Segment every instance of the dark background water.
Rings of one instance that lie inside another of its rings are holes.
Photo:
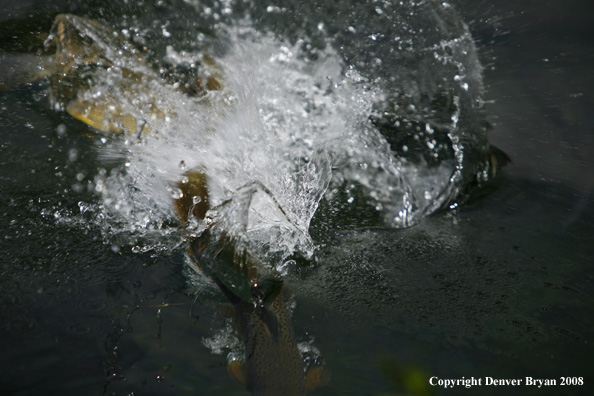
[[[593,109],[594,5],[587,1],[460,1],[453,2],[474,35],[485,70],[489,118],[494,125],[489,138],[512,158],[495,187],[456,213],[437,214],[410,230],[359,230],[338,234],[319,254],[320,265],[295,290],[298,303],[294,319],[296,332],[304,340],[314,339],[333,375],[330,384],[316,393],[322,395],[367,395],[394,394],[403,388],[397,377],[415,367],[429,375],[444,378],[479,377],[534,378],[584,377],[585,386],[540,388],[522,387],[481,387],[449,390],[433,389],[436,394],[504,394],[590,395],[594,389],[594,277],[592,270],[594,251],[594,122]],[[67,160],[72,148],[90,154],[93,142],[77,134],[75,121],[49,110],[44,87],[33,85],[0,94],[0,319],[0,393],[17,395],[124,394],[247,394],[227,376],[224,357],[211,354],[200,341],[224,325],[224,315],[187,295],[181,255],[114,253],[96,228],[82,224],[70,224],[68,213],[78,213],[78,201],[93,201],[91,194],[64,194],[81,168],[90,167],[95,158],[82,158],[74,164]],[[35,3],[1,1],[2,14],[25,20]],[[54,129],[62,122],[67,126],[67,135],[60,139]]]

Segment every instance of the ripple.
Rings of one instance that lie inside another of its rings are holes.
[[[6,323],[6,327],[9,331],[13,333],[22,335],[26,334],[30,334],[36,330],[38,326],[38,324],[36,320],[32,318],[17,318]]]
[[[101,312],[106,310],[108,306],[107,302],[105,300],[98,298],[92,298],[94,299],[84,300],[79,303],[79,306],[82,311],[89,312]]]

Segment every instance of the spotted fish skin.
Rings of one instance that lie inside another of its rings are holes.
[[[259,296],[252,301],[235,301],[234,305],[239,321],[240,328],[245,347],[245,356],[244,369],[246,373],[245,386],[253,395],[281,395],[294,396],[306,394],[306,371],[303,359],[297,345],[292,324],[291,297],[282,283],[278,281],[277,290],[269,291],[274,296],[264,297]]]
[[[329,379],[329,373],[321,367],[307,370],[295,337],[292,320],[292,296],[280,278],[260,271],[265,264],[249,253],[237,248],[237,241],[223,233],[216,238],[208,228],[198,237],[191,240],[189,252],[195,266],[215,283],[233,307],[233,318],[243,341],[245,352],[244,360],[240,362],[233,362],[230,368],[231,375],[245,386],[252,395],[265,396],[301,396],[327,383]],[[184,182],[178,185],[182,193],[180,198],[175,201],[180,219],[187,222],[192,216],[202,220],[209,209],[207,178],[201,170],[192,170],[185,175]]]

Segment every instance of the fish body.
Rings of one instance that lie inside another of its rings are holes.
[[[163,85],[171,85],[190,96],[199,96],[208,91],[221,89],[221,72],[213,59],[205,54],[201,72],[197,75],[187,75],[186,81],[180,84],[178,72],[175,76],[158,74],[145,60],[145,54],[121,34],[106,27],[95,20],[68,14],[61,14],[56,17],[45,44],[46,50],[55,49],[55,55],[52,63],[45,62],[44,75],[50,75],[52,101],[56,109],[64,110],[77,119],[103,132],[128,135],[149,133],[151,121],[175,117],[175,113],[170,107],[170,103],[160,100],[153,92],[152,84],[157,82]],[[100,87],[96,80],[101,76],[110,81],[109,87]]]
[[[319,367],[308,371],[295,338],[292,321],[292,306],[291,295],[270,266],[246,248],[242,241],[223,230],[217,230],[217,224],[213,224],[198,235],[189,239],[190,255],[195,266],[215,283],[233,307],[233,317],[245,347],[245,359],[241,362],[233,362],[228,371],[254,395],[303,395],[328,381],[328,374]],[[54,72],[50,78],[55,107],[65,109],[69,114],[92,127],[107,133],[122,134],[146,134],[149,120],[176,115],[167,108],[167,103],[158,103],[151,93],[150,85],[152,81],[168,82],[147,65],[142,52],[120,34],[112,31],[95,20],[65,14],[57,16],[46,42],[46,47],[56,49]],[[186,173],[178,186],[182,194],[174,202],[180,222],[204,221],[210,208],[208,178],[204,169],[192,169]],[[192,88],[181,91],[194,96],[208,90],[220,90],[222,78],[217,65],[210,57],[204,56],[204,62],[213,72],[195,80]],[[94,82],[99,74],[113,73],[110,88],[99,92]],[[142,102],[134,99],[145,98]]]
[[[224,233],[218,236],[206,229],[202,234],[190,241],[190,252],[194,265],[214,282],[232,305],[234,311],[232,315],[244,344],[245,352],[244,361],[233,361],[229,368],[231,375],[254,395],[266,396],[281,395],[291,396],[303,395],[329,382],[329,372],[322,367],[307,369],[295,338],[292,321],[292,305],[291,296],[282,280],[266,271],[267,264],[250,252],[238,246],[238,241]],[[183,196],[175,201],[180,219],[187,221],[193,215],[201,221],[208,211],[208,199],[207,178],[202,172],[195,170],[186,174],[185,181],[179,185]]]

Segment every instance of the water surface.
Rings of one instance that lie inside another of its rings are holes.
[[[592,137],[590,64],[592,59],[584,4],[560,11],[553,2],[519,5],[503,2],[500,7],[452,2],[469,26],[478,47],[478,58],[485,67],[486,91],[466,91],[460,80],[451,80],[460,93],[468,92],[468,109],[474,94],[486,100],[486,116],[494,126],[488,136],[513,160],[498,180],[463,206],[431,215],[421,210],[409,229],[391,221],[403,208],[385,206],[394,200],[382,196],[384,185],[352,164],[365,163],[371,151],[358,151],[359,161],[344,164],[342,176],[356,180],[362,190],[338,190],[334,200],[321,200],[321,193],[301,195],[320,205],[314,217],[313,205],[295,204],[295,218],[311,233],[316,259],[315,267],[290,272],[286,280],[298,300],[293,322],[299,339],[316,345],[333,374],[331,382],[315,394],[395,394],[404,388],[397,378],[413,368],[443,378],[490,376],[501,378],[583,376],[587,381],[592,370],[592,245]],[[212,354],[204,343],[225,328],[225,315],[196,297],[188,281],[183,249],[173,249],[179,237],[159,233],[172,227],[166,203],[170,192],[143,185],[127,202],[135,203],[133,222],[122,207],[110,206],[109,196],[90,191],[104,168],[107,186],[115,186],[125,161],[106,154],[95,140],[86,136],[94,131],[49,106],[48,87],[39,82],[0,94],[2,225],[1,293],[3,367],[0,386],[7,394],[247,394],[227,376],[225,355]],[[375,102],[374,94],[385,98],[403,89],[402,80],[373,86],[357,79],[368,75],[386,77],[393,71],[369,53],[389,45],[368,35],[391,32],[388,26],[377,27],[377,32],[357,30],[360,14],[347,18],[348,25],[310,23],[314,32],[267,5],[258,11],[271,17],[250,21],[241,36],[243,51],[288,63],[294,79],[284,81],[268,69],[247,82],[267,93],[279,88],[296,95],[284,102],[295,106],[292,119],[275,119],[275,103],[261,102],[275,95],[259,95],[259,103],[271,116],[263,127],[290,125],[313,136],[315,127],[345,132],[341,125],[358,125]],[[44,15],[30,23],[47,32],[54,14],[67,11],[106,19],[128,28],[141,26],[160,59],[184,49],[192,18],[172,18],[180,10],[200,14],[211,27],[213,17],[190,2],[168,5],[123,4],[124,18],[115,18],[113,8],[99,2],[78,6],[63,2],[36,8],[33,2],[18,7],[7,2],[9,20],[29,20],[31,15]],[[351,25],[368,46],[367,51],[341,50],[349,42],[337,40],[308,64],[294,54],[299,50],[290,40],[303,32],[315,45],[327,35]],[[299,94],[300,86],[336,84],[350,64],[357,72],[329,97],[353,112],[311,111],[314,123],[299,114],[304,95],[318,110],[329,96],[308,89]],[[561,389],[504,388],[507,394],[589,394],[586,386]],[[222,50],[228,68],[236,67],[235,79],[242,75],[240,66],[253,70],[246,53]],[[434,388],[435,394],[501,394],[501,387],[445,390]],[[302,140],[286,142],[303,157],[322,143]],[[452,114],[434,114],[422,122],[451,127]],[[374,134],[370,136],[373,157],[391,162]],[[158,166],[163,162],[141,162],[140,152],[131,152],[132,166]],[[421,34],[409,44],[420,51],[433,37]],[[265,28],[285,32],[287,42],[258,33]],[[312,183],[323,192],[330,182],[313,174]],[[324,144],[340,156],[339,137]],[[172,136],[185,136],[186,130],[172,130]],[[327,74],[337,76],[331,83],[323,83]],[[297,214],[298,208],[309,208],[305,216]],[[167,165],[179,172],[178,160]],[[478,120],[465,117],[469,128]],[[315,14],[314,5],[301,12]],[[266,164],[251,171],[266,172]],[[388,141],[394,149],[404,143]],[[288,206],[298,201],[286,196]],[[223,2],[218,16],[225,18]],[[325,70],[318,77],[311,70]]]

